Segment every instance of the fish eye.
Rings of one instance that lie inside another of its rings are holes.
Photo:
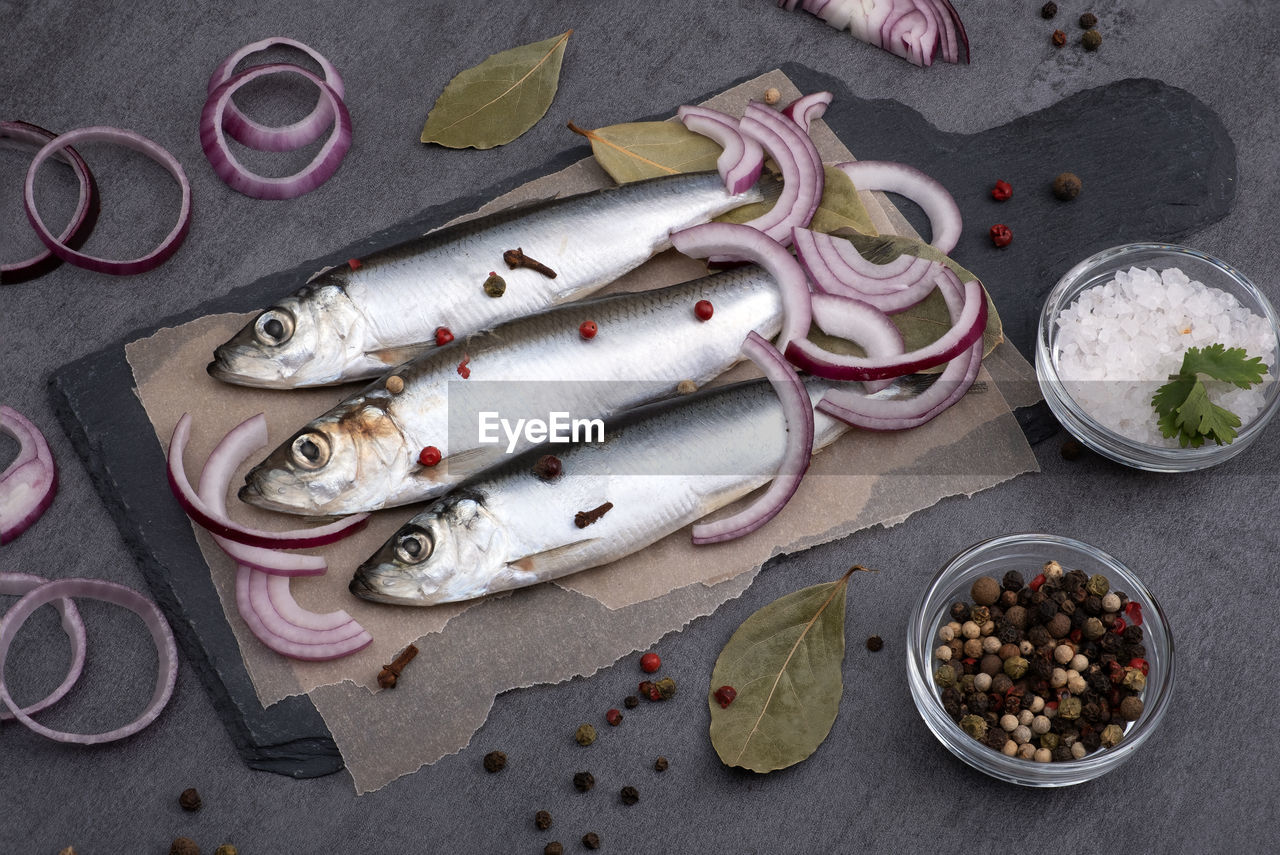
[[[433,547],[433,540],[427,531],[417,527],[409,527],[396,537],[394,550],[397,558],[407,564],[418,564],[430,557]]]
[[[283,308],[272,308],[259,315],[254,326],[255,336],[260,343],[269,346],[278,346],[288,341],[293,336],[295,324],[293,314]]]
[[[330,454],[330,447],[326,436],[318,432],[308,432],[300,435],[294,439],[291,448],[292,459],[298,466],[310,470],[319,469],[327,464]]]

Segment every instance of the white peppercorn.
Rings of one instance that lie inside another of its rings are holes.
[[[1005,713],[1000,719],[999,723],[1001,728],[1007,732],[1013,732],[1019,725],[1017,717],[1011,714]]]
[[[1018,717],[1019,724],[1023,726],[1030,726],[1035,716],[1029,709],[1024,709],[1019,712]]]
[[[1064,574],[1063,567],[1056,561],[1052,560],[1044,564],[1043,571],[1047,580],[1057,580],[1062,578]]]
[[[981,640],[982,652],[989,654],[993,654],[997,652],[1002,645],[1000,639],[995,636],[986,636]]]
[[[1011,734],[1013,742],[1018,745],[1022,745],[1030,742],[1031,736],[1031,730],[1026,726],[1020,725],[1013,730]]]
[[[1061,668],[1054,668],[1049,681],[1052,688],[1060,688],[1067,684],[1067,674],[1065,670]]]
[[[995,626],[994,621],[989,620],[981,625],[980,630],[981,634],[985,636],[994,634],[995,630]]]
[[[990,688],[992,683],[992,676],[985,673],[979,673],[974,675],[974,687],[977,691],[986,693]]]
[[[1073,743],[1070,747],[1071,752],[1074,759],[1082,759],[1088,753],[1083,743],[1078,741]]]
[[[944,644],[938,647],[935,651],[935,657],[942,662],[949,662],[952,658],[952,651],[950,647]]]
[[[955,633],[950,624],[940,627],[938,635],[940,640],[945,643],[950,642],[955,637]]]
[[[1054,650],[1054,660],[1058,663],[1064,665],[1070,662],[1075,654],[1074,648],[1066,644],[1059,644]]]
[[[1066,686],[1068,691],[1077,696],[1083,694],[1087,687],[1087,683],[1084,677],[1074,670],[1068,671]]]
[[[1040,748],[1035,751],[1034,757],[1034,761],[1040,763],[1049,763],[1052,759],[1052,752],[1047,748]]]
[[[1109,592],[1101,599],[1102,607],[1105,612],[1115,612],[1119,611],[1121,604],[1119,596],[1113,592]]]
[[[1028,760],[1032,760],[1037,749],[1035,745],[1029,742],[1027,742],[1018,746],[1017,756],[1021,759]]]
[[[1087,670],[1090,664],[1088,659],[1085,655],[1077,653],[1070,659],[1069,666],[1070,670],[1074,671],[1081,674]]]
[[[1013,740],[1007,740],[1001,750],[1001,752],[1007,756],[1011,757],[1017,755],[1018,743]]]
[[[972,621],[965,621],[961,627],[961,635],[966,639],[977,639],[981,633],[980,627]]]
[[[1028,710],[1034,714],[1039,714],[1045,707],[1045,701],[1043,697],[1037,695],[1032,697]]]
[[[952,620],[945,625],[951,629],[953,638],[959,637],[961,633],[962,625],[957,621]]]
[[[1019,652],[1024,658],[1030,656],[1034,651],[1034,645],[1028,640],[1024,639],[1019,644]]]
[[[1041,735],[1048,732],[1051,726],[1050,720],[1044,715],[1036,715],[1033,720],[1030,726],[1030,731],[1036,735]]]
[[[965,641],[963,648],[964,656],[971,658],[980,658],[983,654],[982,642],[976,638],[970,638]]]

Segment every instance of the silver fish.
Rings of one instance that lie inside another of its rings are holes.
[[[741,360],[740,347],[749,330],[770,338],[781,328],[781,294],[772,277],[758,267],[745,267],[666,288],[616,295],[548,310],[425,354],[394,371],[404,388],[392,395],[383,381],[376,382],[307,424],[248,474],[240,499],[263,508],[307,515],[340,515],[427,500],[443,494],[466,478],[534,445],[523,432],[482,445],[478,412],[495,412],[514,426],[518,419],[544,419],[556,411],[577,419],[606,418],[638,405],[675,394],[681,380],[703,385]],[[436,446],[444,459],[429,468],[417,462],[421,448]],[[600,333],[592,340],[582,340],[578,327],[585,318],[596,321]],[[698,300],[710,300],[715,314],[705,323],[694,315]],[[458,368],[464,357],[471,379],[462,380]]]
[[[668,247],[670,232],[707,221],[738,206],[776,196],[779,185],[769,177],[738,196],[728,194],[716,173],[694,173],[659,178],[517,208],[450,227],[369,255],[353,270],[349,264],[325,271],[294,293],[265,310],[217,350],[207,370],[217,379],[241,385],[275,388],[317,386],[373,377],[433,346],[437,328],[446,327],[457,338],[588,295]],[[507,270],[503,252],[517,249],[552,269],[555,278],[525,267]],[[507,284],[504,296],[488,297],[482,287],[491,271],[500,271]]]
[[[771,479],[783,457],[786,427],[781,404],[767,381],[755,381],[712,390],[671,406],[653,408],[612,431],[602,444],[581,443],[560,454],[564,474],[549,483],[533,475],[525,461],[514,462],[435,501],[401,528],[357,570],[349,588],[357,596],[377,602],[422,606],[469,599],[530,585],[607,563],[643,548],[747,494]],[[824,448],[846,430],[846,425],[816,412],[814,451]],[[574,523],[577,513],[599,508],[607,502],[613,507],[584,529]],[[831,384],[808,381],[809,394],[814,403]]]

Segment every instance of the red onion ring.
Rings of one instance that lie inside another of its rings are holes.
[[[905,342],[899,329],[884,312],[864,301],[848,297],[826,294],[814,294],[811,299],[813,318],[823,331],[831,335],[848,340],[860,346],[871,359],[884,359],[899,356],[905,352]],[[863,384],[869,392],[879,391],[892,383],[892,379],[866,380]]]
[[[917,427],[931,420],[964,396],[977,376],[982,361],[983,343],[980,337],[970,346],[969,350],[953,359],[930,388],[916,397],[896,400],[877,399],[842,389],[829,390],[818,403],[817,409],[851,425],[870,430],[899,430]],[[949,268],[937,283],[954,323],[962,313],[963,305],[959,280]]]
[[[904,311],[920,303],[935,289],[935,280],[944,266],[939,262],[917,259],[924,262],[912,279],[905,278],[897,283],[884,280],[870,280],[870,287],[864,288],[866,282],[850,267],[845,264],[843,256],[835,249],[834,244],[847,242],[807,230],[795,229],[793,242],[797,257],[817,290],[824,293],[844,296],[867,303],[885,313],[891,314]],[[848,245],[851,252],[856,253],[852,245]]]
[[[366,631],[347,640],[313,644],[299,643],[282,638],[268,629],[259,612],[258,605],[250,591],[251,582],[254,572],[249,567],[239,566],[236,579],[236,600],[239,613],[252,633],[269,648],[276,652],[291,658],[307,661],[326,661],[343,657],[372,643],[372,637]]]
[[[986,296],[980,282],[976,279],[964,284],[964,308],[957,322],[936,341],[895,358],[883,360],[830,353],[807,339],[795,339],[788,344],[785,351],[786,357],[797,367],[824,378],[842,380],[877,380],[925,370],[953,359],[982,337],[987,315]]]
[[[83,622],[72,600],[63,597],[51,603],[61,616],[61,625],[72,646],[72,660],[67,674],[60,685],[41,700],[22,709],[23,714],[31,715],[52,705],[66,695],[82,673],[86,652],[86,636]],[[0,595],[12,595],[21,596],[46,583],[46,579],[31,574],[0,572]],[[0,721],[10,720],[15,717],[6,709],[0,708]]]
[[[203,108],[200,121],[201,146],[216,174],[233,189],[252,198],[279,200],[294,198],[308,193],[327,181],[337,170],[351,144],[352,132],[350,116],[343,101],[323,80],[307,70],[289,64],[272,64],[253,67],[237,74],[222,84],[210,95]],[[232,96],[238,89],[257,78],[280,73],[299,75],[312,82],[320,91],[322,99],[328,102],[337,117],[331,135],[310,163],[300,171],[285,178],[271,178],[258,175],[245,168],[232,153],[226,140],[223,127],[224,117]]]
[[[697,545],[727,541],[755,531],[777,515],[795,493],[809,465],[814,440],[814,415],[808,392],[796,373],[777,350],[753,330],[747,336],[741,351],[763,370],[779,397],[787,425],[787,441],[782,462],[767,490],[745,508],[728,517],[708,523],[696,523],[692,529],[692,542]]]
[[[331,124],[335,112],[331,102],[322,95],[309,115],[292,124],[280,127],[265,126],[248,117],[230,100],[223,113],[222,128],[236,141],[251,148],[264,151],[281,152],[296,150],[316,141]],[[242,47],[221,62],[210,77],[206,91],[211,98],[216,90],[233,76],[235,66],[246,57],[277,45],[292,47],[310,56],[322,69],[324,81],[340,100],[345,96],[344,82],[335,67],[322,55],[304,43],[285,37],[271,37]]]
[[[35,733],[60,742],[90,745],[119,740],[142,730],[157,718],[171,697],[176,683],[178,665],[176,645],[172,631],[155,603],[130,588],[103,580],[73,578],[50,581],[26,593],[7,613],[4,625],[0,627],[0,700],[20,722]],[[133,722],[106,732],[93,734],[79,734],[53,730],[37,723],[22,710],[17,708],[3,679],[5,661],[12,640],[30,615],[41,605],[66,597],[85,597],[117,605],[135,612],[143,619],[155,643],[158,657],[157,681],[151,699],[143,713]]]
[[[165,149],[154,142],[132,131],[106,126],[92,126],[63,133],[43,146],[32,161],[27,171],[24,192],[24,205],[29,221],[44,244],[58,257],[78,267],[112,275],[131,275],[152,270],[173,255],[184,240],[189,228],[191,213],[191,186],[180,163]],[[42,164],[53,154],[77,142],[112,142],[137,151],[153,159],[171,173],[182,189],[178,222],[156,248],[146,255],[127,261],[105,259],[79,252],[52,234],[46,227],[37,210],[34,193],[35,176]]]
[[[958,241],[962,230],[962,217],[953,197],[939,182],[915,168],[899,163],[876,161],[856,161],[837,164],[836,168],[843,170],[860,190],[891,192],[905,196],[923,209],[930,220],[932,236],[931,244],[944,254],[949,254]]]
[[[37,520],[51,504],[56,493],[58,484],[57,468],[46,440],[38,428],[18,412],[0,404],[0,432],[11,436],[20,443],[19,454],[0,475],[0,545],[12,541]]]
[[[198,482],[197,493],[214,511],[223,516],[227,516],[226,496],[235,470],[244,459],[267,444],[266,418],[260,414],[244,421],[231,431],[211,453],[203,468]],[[320,575],[328,571],[324,557],[284,552],[274,549],[247,545],[213,534],[216,544],[232,559],[255,570],[275,575],[290,576]]]
[[[824,115],[833,98],[832,92],[821,91],[802,96],[781,110],[782,114],[792,121],[808,135],[812,121],[819,119]]]
[[[175,427],[170,444],[167,463],[168,478],[172,490],[186,512],[195,522],[213,533],[244,544],[278,548],[308,548],[326,545],[355,532],[367,524],[368,513],[353,515],[320,527],[282,532],[273,532],[250,528],[236,523],[225,514],[218,513],[192,489],[184,470],[182,460],[190,434],[191,418],[189,413],[183,415]]]
[[[779,285],[783,306],[784,319],[778,345],[779,349],[786,347],[788,342],[805,339],[811,323],[810,290],[804,271],[792,255],[776,241],[748,225],[712,222],[692,227],[671,234],[670,239],[675,250],[694,257],[728,257],[755,262],[764,268]]]
[[[764,155],[761,146],[753,139],[744,136],[739,129],[737,120],[726,114],[704,107],[685,105],[678,109],[677,116],[688,130],[706,136],[722,146],[724,150],[717,161],[717,168],[725,184],[727,192],[734,196],[743,192],[758,181],[763,168]]]
[[[324,630],[320,630],[299,626],[286,619],[278,609],[268,590],[271,575],[254,571],[249,576],[249,594],[254,610],[267,630],[277,638],[299,644],[313,645],[328,644],[340,644],[362,634],[368,636],[364,629],[343,611],[332,612],[327,615],[312,614],[315,619],[341,616],[347,618],[335,627]],[[276,599],[292,601],[295,609],[302,611],[288,590],[288,580],[282,577],[285,587],[283,593],[277,592]]]
[[[781,170],[784,182],[781,194],[772,208],[761,216],[745,224],[764,233],[784,246],[789,245],[792,226],[806,226],[819,206],[825,180],[820,156],[812,141],[795,123],[762,104],[752,103],[746,109],[739,126],[743,134],[756,140],[769,154]]]
[[[98,211],[98,200],[95,182],[85,162],[73,148],[67,147],[56,156],[71,167],[78,181],[79,193],[76,207],[68,224],[57,239],[76,249],[83,245],[96,222]],[[62,260],[47,249],[21,262],[0,263],[0,285],[29,281],[55,268]],[[38,126],[20,121],[2,121],[0,125],[0,139],[10,139],[39,148],[57,136],[51,132]]]

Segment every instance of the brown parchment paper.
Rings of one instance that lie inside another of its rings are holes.
[[[297,663],[270,652],[251,635],[234,608],[234,565],[201,528],[192,525],[259,698],[265,706],[305,691],[326,721],[361,794],[464,748],[484,721],[496,695],[508,689],[591,674],[741,594],[768,558],[828,541],[875,524],[893,524],[949,495],[971,495],[1037,466],[1000,388],[1022,389],[1035,372],[1010,345],[1001,345],[989,360],[1002,378],[999,386],[984,367],[973,392],[946,413],[920,429],[900,434],[851,433],[817,456],[800,491],[780,515],[755,534],[723,545],[694,548],[684,530],[626,559],[561,580],[477,602],[419,609],[373,604],[353,598],[346,589],[353,569],[377,548],[415,509],[394,509],[375,514],[365,531],[322,550],[331,570],[323,577],[295,579],[292,588],[300,604],[315,611],[344,609],[372,633],[375,643],[353,656],[330,663]],[[163,330],[125,346],[139,396],[164,448],[181,413],[191,409],[195,421],[186,459],[191,478],[217,442],[233,425],[258,412],[266,413],[272,446],[347,395],[353,387],[282,392],[235,387],[213,381],[204,370],[214,348],[241,327],[250,315],[219,315]],[[495,199],[475,215],[525,200],[581,192],[612,183],[589,159]],[[667,252],[607,288],[604,292],[659,287],[704,274],[702,264]],[[722,93],[707,104],[735,113],[770,87],[778,87],[786,101],[800,94],[782,72],[774,71]],[[394,692],[376,690],[377,671],[410,641],[422,648],[411,675]],[[881,194],[863,194],[863,201],[880,231],[910,233],[907,223]],[[234,517],[248,524],[278,529],[299,527],[298,521],[232,501]],[[812,134],[827,163],[853,157],[820,121]],[[944,458],[965,462],[951,472],[936,466]],[[234,485],[256,460],[243,464]]]

